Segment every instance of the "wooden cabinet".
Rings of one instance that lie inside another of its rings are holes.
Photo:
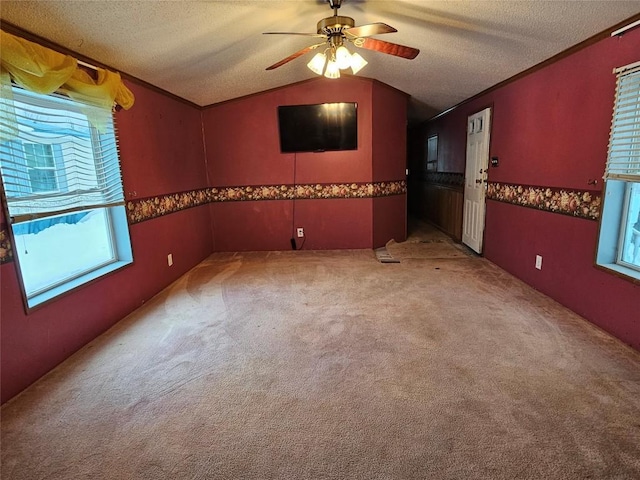
[[[413,214],[426,221],[436,226],[453,238],[453,239],[461,243],[462,233],[463,203],[464,191],[462,187],[423,182],[416,182],[409,186],[410,207]]]

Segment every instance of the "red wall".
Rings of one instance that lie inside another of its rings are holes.
[[[203,118],[208,174],[212,186],[276,185],[349,183],[371,182],[374,176],[374,151],[380,143],[396,145],[396,153],[405,162],[406,95],[394,90],[386,102],[392,104],[393,118],[402,117],[392,130],[377,132],[381,136],[375,144],[372,137],[373,119],[377,115],[372,97],[375,81],[360,77],[344,77],[338,80],[319,78],[213,106],[204,110]],[[374,226],[373,199],[323,199],[319,200],[288,200],[224,203],[215,203],[210,206],[213,223],[214,247],[216,251],[273,250],[291,249],[290,241],[296,227],[305,229],[304,249],[355,248],[372,248]],[[311,104],[327,102],[358,102],[358,150],[351,151],[287,154],[280,153],[277,116],[278,105]],[[381,166],[392,157],[383,153],[379,162]],[[393,180],[400,178],[392,168]],[[387,215],[388,211],[381,210],[381,215]]]
[[[106,330],[206,257],[212,252],[209,211],[205,205],[133,225],[130,230],[134,256],[134,264],[60,298],[25,316],[14,263],[0,265],[1,391],[2,402],[12,397],[98,335]],[[160,94],[134,84],[128,84],[137,98],[133,109],[116,113],[125,192],[127,199],[140,198],[207,186],[199,110]],[[174,265],[168,268],[167,253],[173,253]]]
[[[601,190],[615,89],[613,68],[640,61],[640,28],[619,37],[606,38],[525,77],[458,107],[450,113],[429,123],[421,133],[422,137],[437,133],[439,137],[439,170],[464,173],[467,116],[489,106],[493,107],[490,156],[499,156],[500,166],[489,170],[489,181],[584,190]],[[634,347],[640,350],[640,287],[594,267],[598,222],[555,214],[487,200],[484,255],[490,260]],[[534,268],[535,254],[543,255],[543,269],[539,271]],[[599,179],[595,187],[587,183],[592,179]]]
[[[373,155],[373,182],[379,182],[394,180],[406,180],[407,156],[407,98],[405,94],[379,82],[373,82],[373,109],[374,113],[372,129]],[[373,202],[373,247],[377,248],[383,246],[391,239],[402,241],[406,239],[406,195],[376,198]]]

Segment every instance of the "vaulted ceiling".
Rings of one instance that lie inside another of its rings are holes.
[[[22,1],[1,0],[0,19],[104,64],[136,77],[201,106],[208,105],[315,77],[306,66],[314,51],[270,72],[264,68],[319,40],[311,37],[261,34],[271,31],[316,33],[316,22],[333,14],[326,0],[260,0],[104,1],[72,0]],[[399,31],[374,38],[421,49],[416,59],[408,60],[365,49],[357,50],[369,63],[358,75],[376,79],[410,94],[412,98],[410,113],[413,120],[425,119],[533,66],[640,12],[640,0],[630,1],[453,0],[344,0],[338,14],[354,18],[357,25],[383,21]]]

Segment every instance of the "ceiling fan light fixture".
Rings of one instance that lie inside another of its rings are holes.
[[[350,57],[350,64],[353,74],[355,74],[367,65],[368,63],[363,57],[356,52]]]
[[[336,61],[338,66],[341,70],[348,69],[351,65],[351,61],[352,57],[350,52],[346,47],[342,45],[337,48],[335,55]]]
[[[326,61],[326,55],[323,53],[317,53],[311,60],[307,65],[309,69],[318,75],[322,75],[325,67]]]
[[[340,77],[340,69],[337,62],[333,60],[329,60],[327,63],[327,66],[325,71],[324,76],[331,79],[335,79]]]

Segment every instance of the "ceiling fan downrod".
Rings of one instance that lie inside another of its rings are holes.
[[[328,2],[330,6],[333,10],[334,11],[334,15],[337,16],[338,14],[338,10],[341,6],[342,0],[328,0]]]
[[[355,26],[355,22],[353,18],[341,16],[338,15],[338,10],[341,6],[342,0],[327,0],[334,13],[332,17],[325,18],[318,22],[317,27],[317,34],[326,34],[328,37],[328,41],[336,37],[342,37],[342,33],[343,29],[351,28]]]

